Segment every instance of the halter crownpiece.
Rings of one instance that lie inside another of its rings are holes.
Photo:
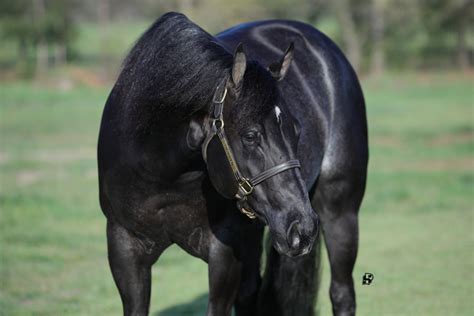
[[[204,161],[207,161],[207,148],[211,140],[216,136],[218,137],[226,156],[237,184],[238,189],[234,197],[237,201],[237,206],[242,213],[252,219],[256,218],[255,212],[252,209],[248,204],[247,197],[251,195],[255,186],[272,177],[287,170],[295,168],[300,168],[300,162],[296,159],[290,160],[272,167],[252,178],[248,178],[243,176],[239,169],[231,148],[225,134],[224,128],[223,109],[227,91],[226,84],[227,80],[223,80],[217,87],[213,100],[213,106],[210,119],[211,125],[211,132],[204,143],[202,148]]]

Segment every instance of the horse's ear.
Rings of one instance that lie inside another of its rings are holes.
[[[268,69],[274,78],[279,81],[283,79],[285,76],[290,66],[293,59],[294,43],[292,42],[284,54],[281,60],[280,61],[273,64],[269,65]]]
[[[234,56],[232,70],[232,81],[235,87],[239,86],[243,78],[246,68],[246,57],[244,52],[242,43],[240,43],[237,47]]]

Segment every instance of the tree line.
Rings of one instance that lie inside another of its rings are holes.
[[[124,18],[140,20],[151,20],[168,11],[177,11],[185,13],[209,31],[216,32],[237,23],[250,20],[276,18],[301,20],[311,24],[323,31],[340,45],[356,69],[361,72],[382,73],[388,68],[422,68],[457,67],[468,70],[473,64],[473,26],[474,1],[470,0],[237,0],[230,1],[218,0],[82,0],[0,0],[0,37],[16,42],[18,63],[31,61],[36,72],[43,72],[48,68],[67,63],[73,63],[76,57],[72,48],[82,22],[96,22],[99,31],[112,21]]]

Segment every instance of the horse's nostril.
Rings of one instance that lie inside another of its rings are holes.
[[[290,225],[290,226],[287,232],[287,237],[290,248],[294,249],[298,249],[300,245],[301,239],[299,228],[299,221],[293,221]]]
[[[291,243],[291,247],[294,249],[298,249],[300,244],[300,238],[299,234],[295,234],[294,236],[293,234],[293,238]]]

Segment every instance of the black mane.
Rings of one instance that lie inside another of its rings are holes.
[[[131,50],[124,62],[123,68],[111,95],[120,106],[119,118],[122,122],[123,132],[128,135],[141,136],[148,136],[155,130],[183,120],[196,111],[210,106],[217,84],[230,74],[233,56],[217,42],[215,38],[181,14],[177,13],[167,13],[157,20],[140,38]],[[269,110],[272,105],[276,90],[269,73],[255,61],[248,61],[242,93],[237,101],[234,113],[239,112],[236,116],[241,124],[256,119]]]
[[[136,43],[125,60],[122,71],[116,84],[115,91],[120,97],[119,102],[123,105],[121,118],[126,124],[128,132],[142,134],[148,132],[158,121],[162,122],[171,118],[182,119],[187,115],[209,104],[211,100],[218,82],[228,75],[232,62],[232,55],[216,42],[216,39],[181,14],[175,13],[167,13],[157,20],[140,38]]]

